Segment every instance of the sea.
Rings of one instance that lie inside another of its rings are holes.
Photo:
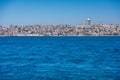
[[[83,36],[75,37],[71,36],[67,37],[59,36],[60,37],[54,36],[55,37],[50,36],[38,37],[30,37],[26,36],[20,37],[7,36],[5,37],[0,37],[0,80],[120,80],[120,37],[118,36]]]

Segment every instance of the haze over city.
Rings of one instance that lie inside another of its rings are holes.
[[[13,25],[26,25],[43,24],[80,24],[85,24],[85,20],[89,17],[91,20],[93,24],[120,24],[120,0],[0,0],[0,25],[4,26],[8,26],[12,24]]]

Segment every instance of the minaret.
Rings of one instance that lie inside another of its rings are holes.
[[[92,24],[91,23],[91,22],[90,18],[87,18],[86,23],[88,25]]]

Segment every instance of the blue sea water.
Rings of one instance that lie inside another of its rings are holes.
[[[102,37],[94,36],[85,36],[83,37],[0,37],[0,80],[120,80],[120,37],[118,36],[100,36]]]

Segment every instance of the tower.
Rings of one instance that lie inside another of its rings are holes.
[[[88,25],[92,24],[91,23],[91,22],[90,18],[87,18],[86,23]]]

